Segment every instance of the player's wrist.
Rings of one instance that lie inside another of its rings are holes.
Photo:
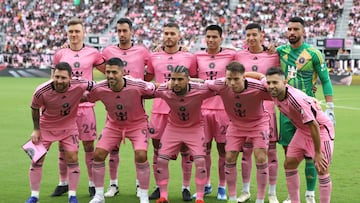
[[[326,109],[334,109],[334,103],[332,102],[326,102]]]

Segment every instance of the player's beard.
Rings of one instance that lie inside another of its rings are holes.
[[[301,38],[302,37],[290,36],[289,35],[288,40],[290,44],[295,44],[299,42]]]
[[[121,45],[127,45],[129,42],[130,41],[125,38],[120,38],[119,41]]]
[[[69,84],[67,83],[61,83],[55,82],[54,84],[56,92],[62,93],[67,91],[67,90],[69,86]]]
[[[187,88],[182,88],[179,86],[174,86],[173,88],[173,92],[177,95],[183,95],[187,92]]]
[[[116,87],[118,83],[119,82],[115,79],[111,78],[109,80],[108,78],[108,83],[111,89],[116,89]]]

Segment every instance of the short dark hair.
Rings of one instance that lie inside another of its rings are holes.
[[[180,30],[180,28],[178,24],[174,22],[168,22],[170,23],[166,23],[163,27],[169,27],[178,28],[176,29]]]
[[[187,68],[184,66],[178,65],[170,72],[175,73],[185,73],[186,76],[189,76],[189,72],[188,68]]]
[[[118,66],[122,68],[124,67],[124,63],[120,58],[114,57],[106,61],[106,65],[114,65]]]
[[[305,26],[305,23],[303,19],[304,18],[298,17],[297,16],[295,17],[290,18],[288,22],[299,23],[303,26]]]
[[[270,67],[266,72],[266,74],[264,75],[268,76],[276,74],[280,76],[285,76],[285,74],[283,70],[281,68],[277,67]]]
[[[259,29],[257,30],[261,32],[262,30],[261,26],[257,23],[252,23],[248,24],[245,28],[245,30],[254,29],[254,28]]]
[[[222,36],[222,32],[223,32],[222,28],[220,26],[213,24],[215,25],[210,25],[206,27],[205,32],[205,33],[209,30],[213,30],[218,31],[220,38]]]
[[[61,62],[57,64],[56,63],[54,70],[55,72],[56,68],[58,70],[63,70],[67,71],[70,77],[72,76],[72,69],[70,65],[68,64],[70,63],[65,62]]]
[[[231,62],[226,66],[226,70],[229,71],[234,72],[238,72],[242,74],[246,73],[245,72],[245,67],[243,66],[244,65],[236,61],[233,61]]]
[[[72,17],[67,23],[67,26],[75,25],[80,24],[82,26],[83,26],[83,22],[80,18],[76,17]]]
[[[126,24],[124,23],[128,24],[128,25],[131,31],[132,29],[132,21],[130,19],[126,18],[120,18],[117,22],[117,24]]]

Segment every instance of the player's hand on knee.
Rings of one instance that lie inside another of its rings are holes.
[[[325,159],[322,153],[320,152],[321,153],[316,153],[314,159],[314,163],[316,168],[319,173],[323,173],[323,172],[327,171],[328,165],[327,161]]]

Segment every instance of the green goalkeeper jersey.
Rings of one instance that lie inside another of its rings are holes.
[[[301,90],[307,94],[314,97],[315,96],[312,89],[315,84],[318,76],[322,84],[324,96],[333,96],[333,91],[332,86],[326,64],[321,52],[317,49],[307,43],[303,43],[299,48],[292,48],[289,44],[278,47],[277,51],[279,55],[281,67],[285,73],[285,76],[289,84],[294,87]]]

